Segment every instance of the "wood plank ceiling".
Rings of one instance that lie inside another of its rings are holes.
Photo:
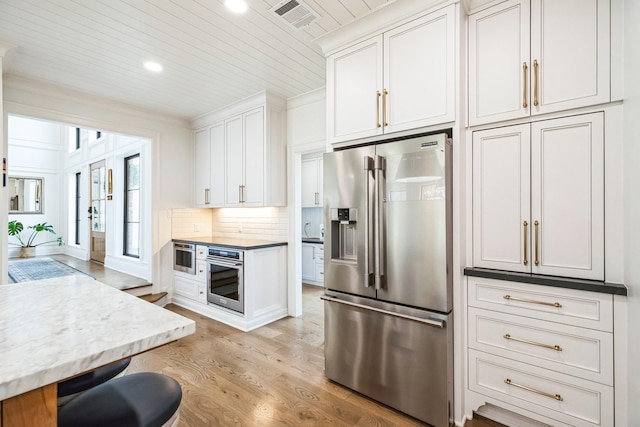
[[[269,9],[283,0],[247,0],[250,9],[242,15],[232,14],[224,5],[224,0],[0,0],[0,42],[14,46],[6,56],[2,73],[50,83],[89,94],[187,119],[215,110],[265,89],[286,98],[306,93],[325,85],[325,60],[314,39],[396,0],[302,0],[321,17],[298,32]],[[158,62],[164,66],[163,72],[154,75],[143,68],[143,63],[150,60]]]

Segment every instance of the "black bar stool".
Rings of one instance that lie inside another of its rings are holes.
[[[103,383],[83,393],[61,408],[58,413],[58,427],[160,427],[177,425],[179,407],[182,395],[181,387],[177,381],[170,377],[157,373],[144,372],[132,374]]]
[[[83,392],[114,378],[124,375],[125,372],[131,361],[131,357],[122,360],[114,362],[96,369],[87,373],[58,383],[57,402],[58,407],[66,404]]]

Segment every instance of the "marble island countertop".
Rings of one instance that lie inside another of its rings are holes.
[[[195,237],[177,238],[171,239],[175,242],[191,243],[196,244],[201,244],[245,250],[251,250],[272,247],[287,245],[287,241],[273,241],[252,239],[236,238],[223,237],[207,236],[202,237]]]
[[[79,276],[66,276],[57,278],[13,284],[0,285],[0,335],[2,339],[0,350],[0,400],[4,400],[76,375],[109,363],[173,341],[195,332],[195,322],[184,317],[104,284],[89,277]]]

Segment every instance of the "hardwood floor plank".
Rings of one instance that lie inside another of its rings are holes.
[[[307,285],[303,289],[303,315],[298,318],[285,318],[251,332],[245,333],[177,306],[169,305],[166,308],[196,321],[196,333],[176,342],[136,356],[129,367],[129,372],[151,371],[163,373],[177,379],[183,390],[179,427],[224,426],[351,426],[410,427],[427,425],[417,420],[329,380],[324,375],[324,317],[323,303],[319,298],[324,289]],[[490,425],[474,420],[466,427],[486,427]]]

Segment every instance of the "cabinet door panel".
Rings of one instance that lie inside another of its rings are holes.
[[[219,207],[224,206],[225,182],[225,150],[224,127],[224,123],[220,123],[210,128],[209,140],[210,144],[210,156],[209,163],[211,184],[210,185],[209,200],[211,207]]]
[[[315,267],[314,252],[314,248],[312,244],[308,244],[302,243],[302,252],[301,256],[302,264],[302,280],[315,280]]]
[[[259,108],[251,112],[245,114],[243,118],[244,122],[244,159],[245,163],[244,174],[244,205],[249,206],[259,206],[263,204],[265,180],[265,160],[264,127],[264,119],[263,108]]]
[[[332,143],[374,135],[381,134],[380,117],[381,105],[376,92],[382,91],[382,36],[378,36],[337,53],[328,58],[327,83],[328,91],[327,95],[329,139]]]
[[[239,115],[225,121],[225,129],[226,137],[225,141],[226,161],[226,180],[225,205],[230,206],[240,206],[240,187],[243,183],[244,179],[243,162],[243,124],[242,115]]]
[[[406,24],[384,34],[384,88],[389,91],[385,101],[387,124],[384,129],[385,133],[399,131],[454,120],[454,81],[455,77],[454,66],[454,23],[453,16],[454,6],[442,10]]]
[[[469,16],[469,121],[472,125],[529,116],[530,111],[529,57],[530,45],[530,6],[528,0],[506,2]],[[527,74],[523,69],[523,64],[527,64]]]
[[[539,106],[533,106],[532,114],[539,114],[609,101],[610,59],[609,0],[533,0],[531,11],[532,32],[531,45],[531,61],[537,60],[539,64],[538,76],[539,82]]]
[[[530,243],[525,235],[524,222],[530,223],[530,151],[529,147],[530,135],[530,125],[520,125],[484,131],[475,132],[473,136],[473,230],[474,266],[525,272],[530,271]]]
[[[210,187],[210,165],[207,163],[210,155],[210,148],[207,134],[208,133],[207,129],[203,129],[196,132],[195,137],[195,151],[194,155],[195,169],[195,192],[194,197],[195,205],[201,207],[206,207],[206,195],[207,191]]]
[[[301,185],[302,189],[301,200],[302,207],[316,207],[316,195],[318,188],[318,169],[317,171],[318,163],[316,158],[303,160],[301,166]]]
[[[534,253],[536,240],[539,245],[539,266],[534,263],[532,272],[537,273],[600,280],[604,280],[604,256],[603,133],[603,113],[592,114],[532,123],[532,220],[539,222],[538,240],[533,229]]]

